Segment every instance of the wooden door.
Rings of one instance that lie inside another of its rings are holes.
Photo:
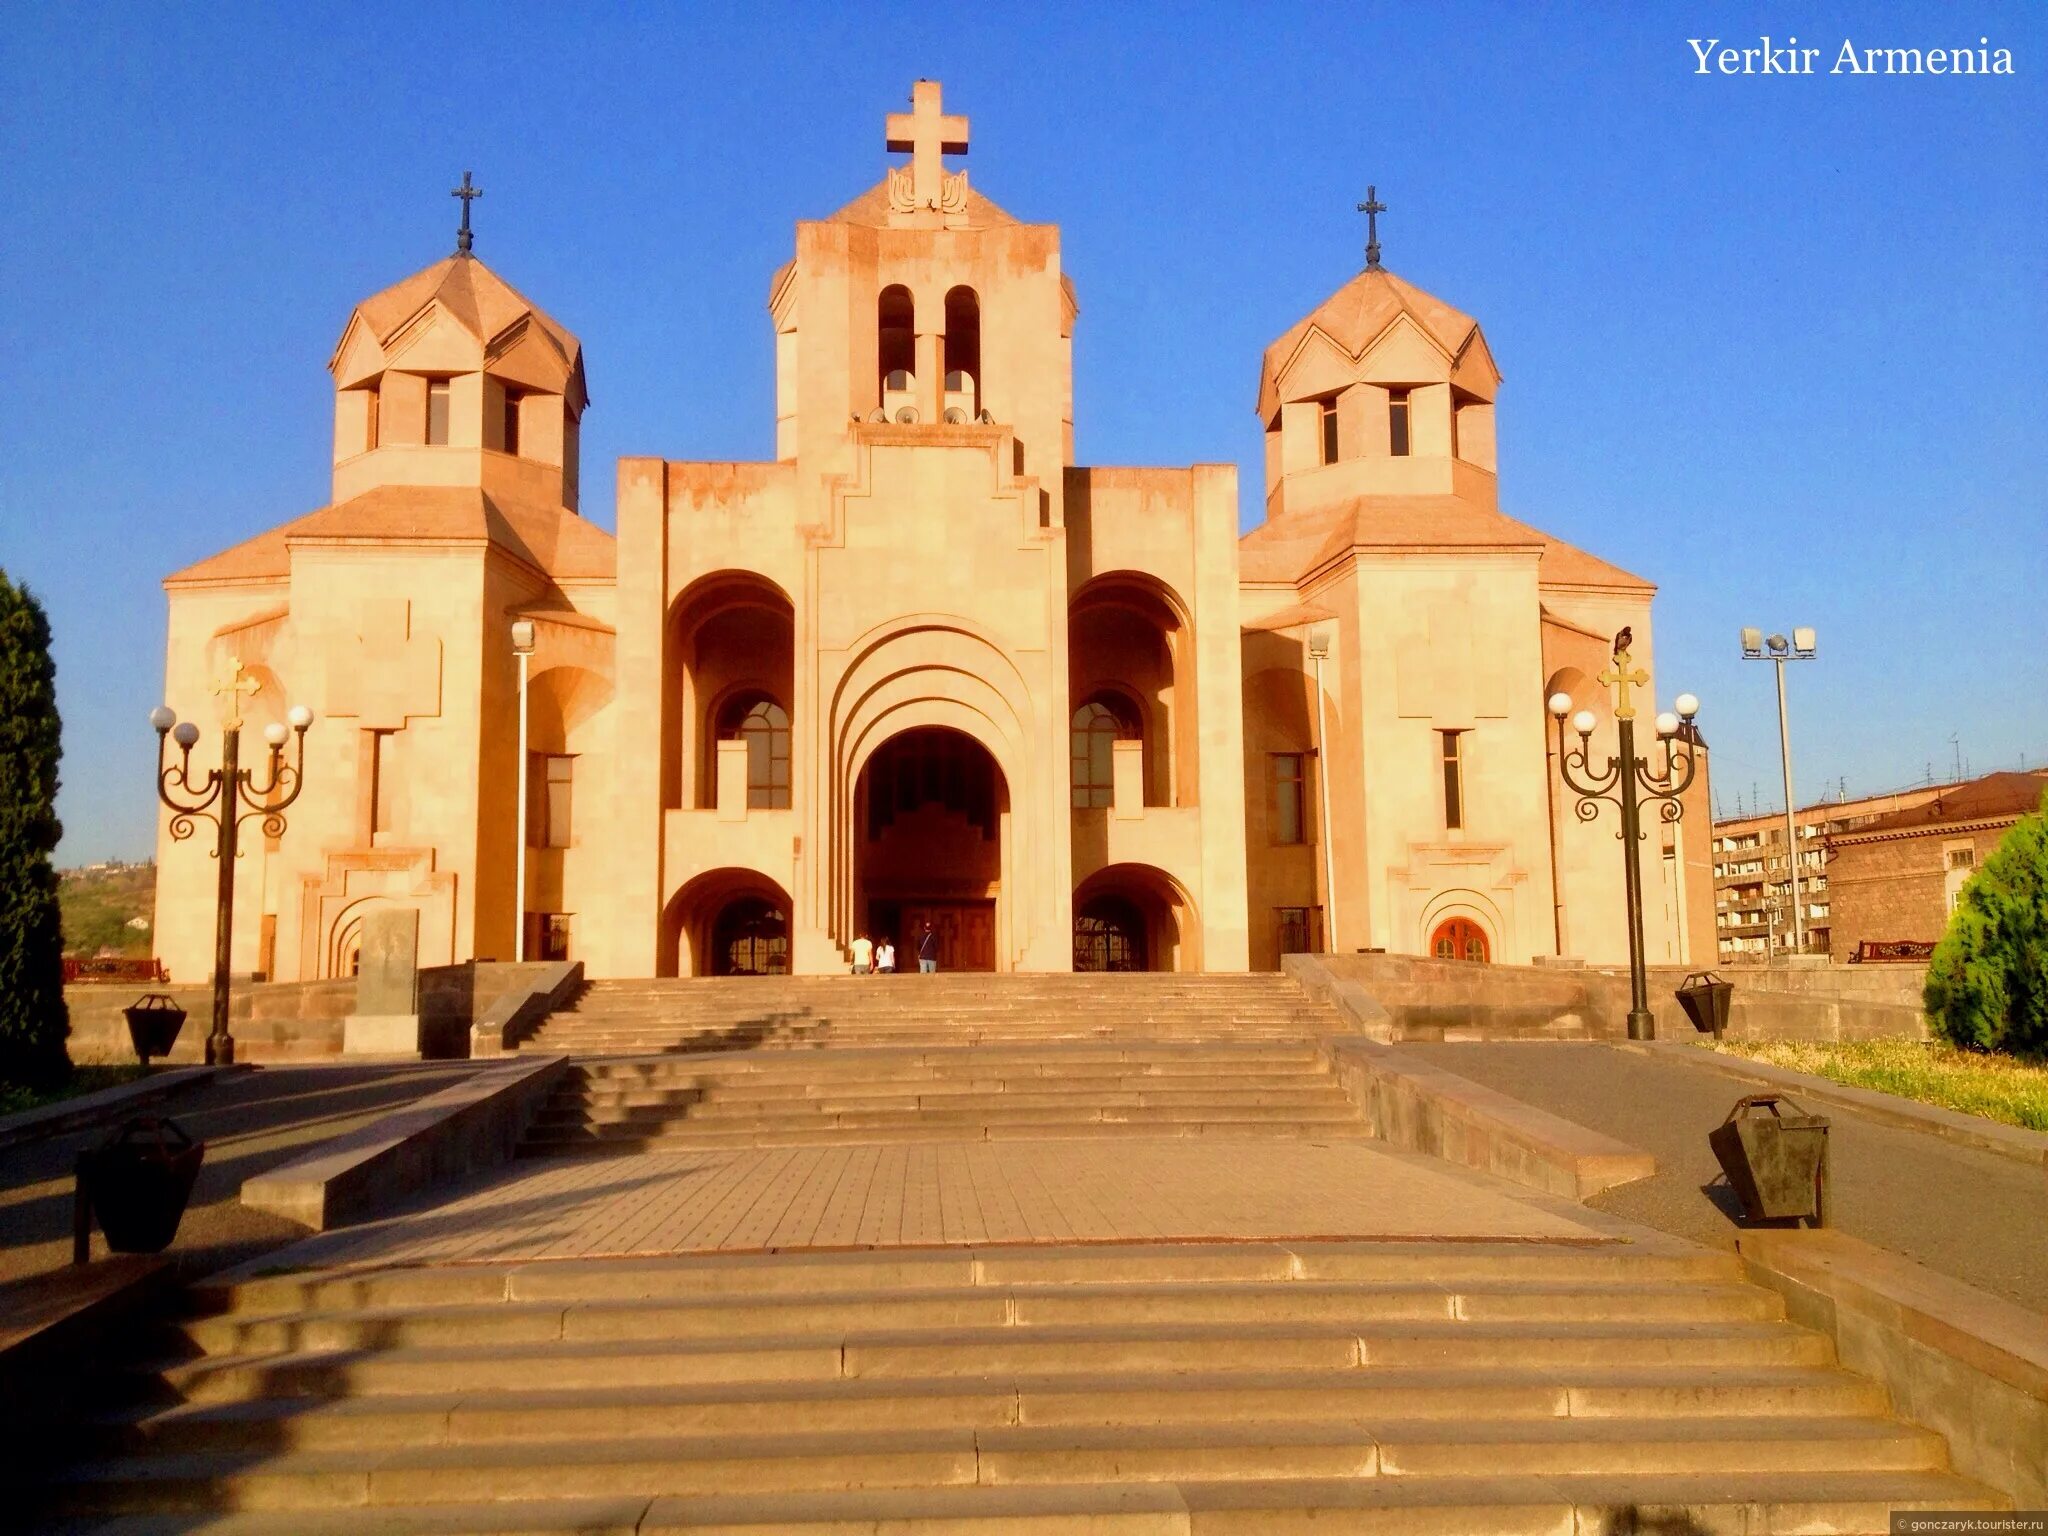
[[[940,971],[991,971],[995,968],[994,909],[993,901],[967,901],[959,902],[905,902],[901,908],[897,939],[897,971],[915,971],[924,924],[929,921],[938,937],[938,963]]]
[[[1434,958],[1486,963],[1490,958],[1486,933],[1475,923],[1465,918],[1452,918],[1439,925],[1432,936],[1430,951]]]

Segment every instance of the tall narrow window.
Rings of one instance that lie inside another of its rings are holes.
[[[905,286],[891,285],[882,291],[877,300],[877,376],[884,394],[899,392],[912,388],[915,366],[916,332],[913,296]]]
[[[1305,754],[1272,754],[1270,760],[1272,807],[1270,830],[1272,842],[1280,844],[1299,844],[1306,841]]]
[[[502,432],[502,452],[517,456],[520,452],[520,413],[521,395],[507,389],[504,394]]]
[[[779,705],[770,700],[761,700],[753,705],[741,722],[738,734],[748,747],[748,807],[753,808],[789,808],[791,801],[790,759],[791,753],[789,718]]]
[[[1463,829],[1464,824],[1464,805],[1463,772],[1461,745],[1463,732],[1456,730],[1440,731],[1442,772],[1443,778],[1445,827],[1451,830]]]
[[[450,398],[450,380],[443,378],[428,380],[427,398],[426,442],[430,445],[446,445],[449,440]]]
[[[390,833],[394,828],[394,815],[397,785],[394,760],[395,754],[394,732],[387,730],[371,731],[368,769],[370,781],[369,790],[369,820],[372,834]]]
[[[534,753],[529,758],[528,846],[543,848],[566,848],[571,846],[574,756]]]
[[[1390,453],[1394,456],[1407,456],[1410,452],[1410,391],[1406,389],[1389,390],[1389,413]]]
[[[380,425],[380,389],[373,387],[366,391],[366,449],[374,449],[378,446]]]
[[[944,383],[948,408],[960,411],[965,420],[977,420],[982,406],[980,383],[982,367],[978,297],[973,289],[962,286],[949,290],[944,299],[945,331],[943,349]]]
[[[1074,809],[1104,809],[1113,805],[1114,746],[1117,739],[1128,739],[1125,725],[1109,706],[1097,699],[1084,703],[1071,720],[1071,804]]]
[[[1322,401],[1320,406],[1321,464],[1328,465],[1338,461],[1338,423],[1336,400],[1332,398]]]

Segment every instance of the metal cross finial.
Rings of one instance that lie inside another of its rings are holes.
[[[472,252],[473,239],[470,224],[470,205],[474,199],[483,195],[483,190],[472,186],[472,172],[465,170],[461,187],[452,190],[450,195],[462,200],[461,220],[458,235],[457,254],[468,254]]]
[[[1376,194],[1376,186],[1369,186],[1367,201],[1357,204],[1357,210],[1368,215],[1368,240],[1366,248],[1366,271],[1382,270],[1380,244],[1378,240],[1376,222],[1378,213],[1389,211],[1386,205],[1378,201]]]
[[[1632,668],[1630,655],[1627,649],[1617,649],[1608,668],[1595,679],[1603,686],[1617,689],[1617,697],[1614,713],[1616,720],[1632,720],[1636,713],[1630,694],[1631,688],[1647,686],[1649,679],[1647,671],[1641,668]]]
[[[258,694],[262,686],[260,679],[244,675],[244,668],[238,656],[231,658],[211,691],[223,699],[224,719],[223,724],[226,729],[238,729],[242,723],[240,712],[241,696]]]

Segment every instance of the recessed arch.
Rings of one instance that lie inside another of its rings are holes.
[[[1486,958],[1493,959],[1502,954],[1502,937],[1506,930],[1502,916],[1496,903],[1482,892],[1469,888],[1453,888],[1436,893],[1423,907],[1419,915],[1413,940],[1416,954],[1434,955],[1433,944],[1440,928],[1454,920],[1463,920],[1477,930],[1483,941]]]
[[[665,642],[662,759],[663,804],[667,807],[709,809],[716,805],[718,713],[730,698],[748,691],[774,699],[786,711],[793,710],[795,674],[794,606],[780,584],[757,572],[727,568],[697,578],[670,604]]]
[[[1112,692],[1135,704],[1143,755],[1144,804],[1159,807],[1197,804],[1199,744],[1195,708],[1194,635],[1188,606],[1170,584],[1149,573],[1120,569],[1092,577],[1075,592],[1069,602],[1069,696],[1078,702]]]
[[[761,975],[787,973],[791,903],[787,891],[773,878],[755,869],[731,866],[701,871],[676,891],[663,910],[656,970],[659,976]]]
[[[1183,883],[1167,871],[1147,863],[1123,862],[1098,869],[1076,886],[1073,903],[1076,969],[1130,969],[1154,971],[1196,971],[1201,968],[1200,943],[1201,926],[1195,902]],[[1136,917],[1136,932],[1125,936],[1122,964],[1094,965],[1096,959],[1115,960],[1118,938],[1103,927],[1121,908],[1127,920]],[[1142,941],[1142,954],[1129,945],[1131,936]]]

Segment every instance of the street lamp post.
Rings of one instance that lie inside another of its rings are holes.
[[[529,813],[528,756],[529,726],[529,663],[536,641],[536,629],[533,620],[521,619],[511,625],[511,642],[518,664],[518,751],[516,773],[517,784],[515,882],[515,960],[524,963],[526,944],[526,854],[528,838],[527,823]]]
[[[1659,713],[1654,724],[1664,750],[1661,769],[1635,754],[1632,688],[1648,686],[1648,673],[1631,666],[1627,644],[1631,633],[1625,628],[1616,638],[1611,665],[1596,680],[1614,690],[1619,752],[1596,774],[1589,765],[1590,736],[1598,720],[1591,710],[1579,710],[1571,719],[1581,744],[1568,752],[1564,729],[1574,701],[1568,693],[1553,694],[1547,704],[1556,722],[1561,777],[1578,799],[1574,814],[1584,823],[1596,820],[1602,800],[1616,804],[1621,822],[1617,837],[1622,840],[1631,980],[1631,1002],[1626,1031],[1631,1040],[1654,1039],[1654,1020],[1648,1008],[1644,955],[1641,878],[1638,845],[1644,838],[1640,813],[1646,801],[1658,803],[1660,821],[1677,823],[1682,814],[1681,796],[1691,786],[1696,770],[1696,752],[1689,735],[1681,739],[1681,726],[1689,726],[1698,710],[1698,699],[1683,693],[1675,700],[1677,713]]]
[[[1323,946],[1325,953],[1336,953],[1336,900],[1334,882],[1334,830],[1330,822],[1328,783],[1329,763],[1322,672],[1322,665],[1329,655],[1329,637],[1326,631],[1318,629],[1308,632],[1308,654],[1312,660],[1316,695],[1316,742],[1315,765],[1319,817],[1323,850],[1324,885]]]
[[[240,704],[242,697],[260,691],[260,680],[244,676],[239,657],[213,691],[224,697],[221,766],[195,781],[189,756],[201,733],[196,724],[179,721],[169,706],[159,706],[149,717],[159,739],[158,790],[160,801],[173,812],[168,828],[173,841],[190,838],[199,819],[216,825],[217,894],[212,1027],[205,1046],[207,1065],[228,1065],[234,1062],[234,1044],[229,1025],[229,981],[233,925],[234,879],[240,821],[259,816],[265,836],[281,837],[286,825],[283,812],[297,799],[303,784],[303,742],[314,715],[303,705],[289,710],[290,731],[283,722],[274,722],[264,730],[269,752],[266,783],[257,784],[254,770],[239,766]],[[285,742],[296,735],[296,762],[286,765],[283,760]],[[181,756],[175,765],[167,763],[167,740],[176,740]]]
[[[1759,628],[1745,627],[1741,632],[1743,659],[1769,660],[1775,663],[1780,734],[1792,924],[1792,953],[1804,953],[1804,921],[1801,907],[1791,759],[1784,665],[1789,660],[1811,660],[1817,655],[1816,632],[1812,627],[1795,627],[1790,641],[1780,632],[1764,637]]]

